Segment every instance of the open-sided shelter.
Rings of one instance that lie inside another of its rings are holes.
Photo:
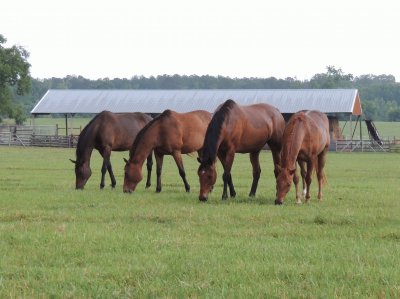
[[[333,138],[340,138],[341,134],[338,123],[337,115],[347,115],[350,122],[353,116],[361,117],[362,111],[358,89],[226,89],[146,90],[86,90],[50,89],[31,111],[33,118],[45,114],[65,114],[67,124],[68,117],[78,114],[96,114],[104,110],[108,110],[116,113],[127,112],[142,112],[152,114],[157,114],[169,109],[179,112],[186,112],[201,109],[212,112],[222,103],[228,99],[232,99],[243,105],[248,105],[261,102],[270,104],[278,108],[286,118],[290,115],[301,110],[319,110],[329,115],[331,126],[331,134]]]

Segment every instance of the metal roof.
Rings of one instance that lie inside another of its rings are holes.
[[[213,112],[219,104],[228,99],[234,99],[238,104],[247,105],[263,102],[277,107],[281,113],[294,113],[300,110],[308,109],[317,110],[327,113],[351,113],[355,115],[363,114],[357,89],[216,89],[156,90],[76,90],[66,89],[60,90],[50,89],[30,112],[35,115],[39,114],[68,113],[98,113],[104,110],[108,110],[116,113],[121,112],[131,112],[160,113],[166,109],[170,109],[179,112],[186,112],[201,109]]]

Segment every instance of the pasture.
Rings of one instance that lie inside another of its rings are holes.
[[[233,166],[232,175],[237,193],[237,198],[221,201],[222,183],[220,167],[217,183],[207,203],[198,202],[197,162],[195,157],[184,156],[184,164],[192,193],[186,193],[174,161],[170,156],[165,158],[162,177],[163,192],[155,194],[155,167],[153,167],[152,186],[146,191],[143,180],[133,194],[122,193],[124,157],[128,158],[128,153],[113,153],[111,157],[118,186],[113,190],[109,187],[110,181],[108,176],[104,190],[99,189],[101,158],[96,151],[92,157],[92,176],[83,191],[76,191],[73,164],[67,159],[76,157],[73,149],[65,149],[0,147],[0,298],[26,297],[99,298],[141,298],[145,297],[168,298],[255,298],[393,298],[400,297],[400,156],[396,154],[346,153],[328,153],[326,168],[328,184],[324,189],[324,202],[316,202],[316,178],[311,185],[312,195],[311,204],[295,205],[293,185],[283,206],[274,206],[275,186],[270,152],[262,152],[260,156],[262,171],[256,198],[248,198],[252,177],[248,155],[237,155]]]

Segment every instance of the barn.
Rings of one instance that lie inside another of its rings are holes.
[[[68,129],[68,119],[77,114],[96,114],[104,110],[108,110],[116,113],[136,111],[155,115],[169,109],[179,112],[186,112],[201,109],[213,112],[219,104],[228,99],[232,99],[243,105],[248,105],[261,102],[270,104],[278,108],[287,120],[291,114],[301,110],[320,110],[329,116],[331,136],[334,139],[343,139],[338,120],[340,115],[351,122],[348,130],[352,131],[353,126],[352,122],[354,117],[359,121],[362,114],[361,102],[357,89],[226,89],[210,90],[206,89],[198,90],[194,89],[186,90],[92,90],[60,90],[50,89],[31,111],[33,118],[45,114],[61,114],[65,116]],[[362,139],[362,131],[359,138]]]

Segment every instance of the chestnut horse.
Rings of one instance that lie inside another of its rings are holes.
[[[76,161],[70,160],[75,163],[76,185],[76,189],[83,189],[92,172],[90,168],[90,160],[93,149],[97,149],[103,158],[103,162],[101,170],[101,179],[100,188],[105,187],[105,175],[108,169],[111,180],[111,185],[114,189],[116,181],[114,176],[110,159],[111,151],[126,151],[130,149],[137,134],[152,118],[145,114],[136,112],[134,113],[125,113],[117,114],[107,111],[102,111],[93,118],[85,127],[80,134],[76,150]],[[150,187],[150,182],[152,163],[151,152],[148,156],[147,166],[148,172],[147,182],[146,186]]]
[[[281,141],[285,125],[285,121],[278,109],[270,105],[261,103],[248,106],[241,106],[232,100],[228,100],[221,105],[217,109],[207,129],[201,158],[199,159],[200,165],[198,169],[198,174],[200,182],[200,189],[199,200],[206,201],[209,193],[212,189],[216,181],[216,158],[218,157],[222,164],[224,170],[223,177],[224,186],[223,190],[222,199],[227,199],[227,186],[229,186],[230,196],[235,197],[236,193],[233,184],[231,174],[231,170],[234,159],[235,153],[250,153],[250,159],[253,169],[253,180],[249,196],[255,196],[261,170],[259,162],[259,153],[267,142],[271,150],[275,166],[279,164],[280,160]],[[274,170],[276,177],[277,173],[276,166]]]
[[[296,170],[296,161],[302,165],[306,164],[307,170],[305,175],[306,189],[305,197],[307,202],[310,197],[310,191],[311,177],[315,168],[318,181],[318,199],[322,201],[322,186],[326,180],[323,168],[326,160],[326,155],[328,151],[330,142],[329,127],[329,122],[326,115],[318,111],[300,111],[291,117],[284,131],[281,156],[281,164],[278,168],[277,187],[277,197],[274,204],[282,204],[284,199],[290,188],[292,179],[296,182],[296,176],[294,177]],[[301,203],[299,192],[296,190],[296,202]]]
[[[154,150],[157,168],[157,181],[156,192],[161,192],[161,174],[164,155],[172,155],[177,165],[181,177],[185,186],[186,193],[190,191],[190,187],[187,181],[182,159],[181,154],[187,154],[196,151],[200,154],[203,143],[206,130],[211,118],[211,114],[203,110],[199,110],[186,113],[178,113],[170,110],[166,110],[161,114],[155,118],[140,131],[135,140],[130,151],[129,161],[125,159],[125,175],[123,191],[129,193],[134,191],[137,185],[142,179],[142,166],[146,157]]]

